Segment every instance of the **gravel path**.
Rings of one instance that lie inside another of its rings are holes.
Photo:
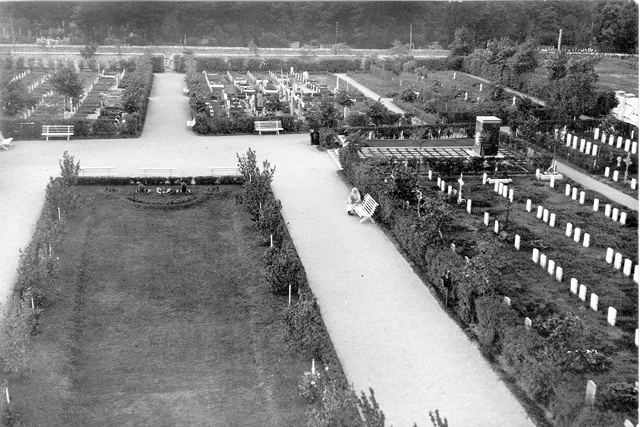
[[[50,175],[59,175],[58,161],[66,149],[84,166],[115,166],[121,176],[136,174],[138,167],[176,167],[184,174],[202,174],[207,166],[235,166],[237,153],[245,153],[249,146],[258,153],[259,160],[267,159],[277,167],[273,186],[276,196],[282,200],[284,216],[307,272],[312,289],[318,298],[325,321],[348,378],[358,391],[373,387],[389,424],[399,427],[412,426],[415,421],[421,427],[429,426],[428,411],[439,409],[453,427],[504,425],[514,427],[535,425],[472,343],[446,314],[382,231],[372,223],[359,224],[358,219],[344,214],[349,188],[338,178],[336,165],[327,154],[309,145],[308,135],[199,137],[186,130],[187,98],[182,95],[183,75],[169,73],[156,75],[144,134],[141,138],[126,140],[82,140],[18,141],[10,150],[0,153],[0,194],[5,202],[0,205],[0,213],[6,232],[0,233],[0,249],[4,256],[0,268],[0,282],[3,300],[14,282],[19,248],[27,246],[44,199],[44,188]]]
[[[378,94],[369,89],[361,84],[357,82],[343,73],[334,73],[339,78],[347,82],[351,85],[356,88],[361,92],[367,97],[374,100],[379,100],[391,111],[395,113],[402,114],[406,112],[400,108],[393,103],[393,98],[383,98]]]

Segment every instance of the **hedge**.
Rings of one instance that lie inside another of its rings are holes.
[[[219,135],[242,134],[251,134],[255,133],[255,126],[254,122],[262,119],[255,117],[239,117],[235,118],[225,117],[210,117],[204,114],[197,114],[195,118],[196,122],[193,129],[196,134],[203,135]],[[279,120],[281,121],[284,132],[298,132],[304,129],[304,122],[299,120],[295,116],[289,115],[277,116],[268,120]]]
[[[228,71],[239,71],[266,72],[270,70],[277,73],[281,70],[288,72],[292,66],[296,71],[306,71],[318,73],[324,72],[333,73],[343,73],[350,71],[362,70],[367,63],[364,59],[358,58],[318,58],[314,59],[294,58],[270,58],[248,57],[228,57],[230,58],[196,56],[197,70],[200,72],[204,71],[224,74]],[[176,55],[174,58],[174,69],[179,72],[185,72],[185,55]]]
[[[99,185],[112,186],[135,185],[139,182],[145,185],[157,185],[155,186],[166,185],[167,179],[175,185],[181,182],[190,182],[193,178],[197,185],[239,185],[243,183],[244,179],[240,176],[221,176],[217,177],[211,176],[186,176],[177,178],[155,177],[78,177],[77,185]]]

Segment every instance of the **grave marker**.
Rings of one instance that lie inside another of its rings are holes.
[[[573,278],[571,278],[570,281],[570,289],[571,293],[576,294],[577,294],[578,290],[578,283],[577,279]]]
[[[482,183],[483,185],[486,184],[487,178],[487,174],[485,173],[483,173],[482,178]]]
[[[539,251],[537,248],[533,248],[532,255],[532,260],[534,263],[538,263],[539,259]]]
[[[614,251],[613,249],[609,247],[606,252],[606,262],[609,264],[613,263]]]
[[[490,213],[486,212],[484,214],[484,222],[485,226],[488,226],[489,224],[489,214]]]
[[[536,217],[539,219],[541,219],[543,215],[543,212],[544,208],[542,206],[538,205]]]
[[[505,296],[504,299],[504,301],[508,307],[509,306],[511,305],[511,301],[510,298]]]
[[[429,170],[428,173],[428,179],[431,180],[432,180],[432,170]]]
[[[594,130],[594,139],[597,140],[598,140],[600,133],[600,129],[596,127]]]
[[[555,261],[553,260],[549,260],[548,263],[547,271],[549,275],[554,275],[555,271]]]
[[[631,141],[628,139],[627,139],[624,146],[624,150],[628,152],[629,150],[630,152],[631,145]]]
[[[637,141],[633,141],[631,147],[631,152],[632,154],[636,154],[637,152],[638,145]]]
[[[640,267],[639,265],[635,265],[634,268],[633,279],[636,283],[640,282]]]
[[[525,317],[524,324],[527,329],[531,329],[532,325],[532,322],[530,318],[529,317]]]
[[[612,179],[617,182],[619,177],[619,172],[618,170],[614,170]]]
[[[609,135],[609,145],[613,145],[615,141],[615,136],[613,135]]]
[[[565,191],[565,195],[568,196],[571,194],[571,185],[567,184],[566,183]]]
[[[595,157],[596,156],[598,155],[598,146],[594,143],[592,146],[591,155]]]
[[[592,406],[595,402],[596,389],[597,389],[596,385],[592,380],[588,380],[586,389],[585,400],[585,404]]]
[[[609,307],[608,309],[607,320],[608,324],[612,325],[610,326],[615,326],[616,318],[617,314],[617,310],[613,307]]]
[[[620,215],[620,222],[622,225],[626,225],[627,213],[625,212],[621,212]]]
[[[572,200],[577,200],[578,190],[575,186],[572,190],[572,196],[571,194]]]
[[[586,299],[587,287],[583,284],[579,286],[579,290],[578,297],[583,301],[587,300]]]
[[[587,154],[591,154],[592,150],[592,143],[589,141],[587,141],[586,144],[585,153]]]
[[[618,270],[621,268],[622,264],[622,254],[620,253],[616,253],[614,259],[614,268]]]
[[[579,150],[580,152],[584,152],[585,151],[586,141],[585,139],[581,139],[580,142]]]
[[[635,190],[637,185],[637,181],[636,178],[632,178],[630,183],[631,189]]]
[[[531,212],[532,208],[532,203],[531,199],[527,199],[526,206],[526,208],[527,212]]]
[[[614,208],[612,212],[611,219],[614,221],[618,221],[619,210],[618,208]]]
[[[561,282],[563,277],[563,270],[560,266],[556,267],[556,271],[555,275],[556,281]]]
[[[575,135],[573,137],[573,149],[577,149],[578,145],[578,137],[579,136]]]
[[[581,204],[581,205],[585,203],[585,199],[586,193],[583,191],[580,192],[579,200],[579,204]]]
[[[471,214],[472,206],[472,201],[473,200],[469,199],[467,201],[467,211],[470,215]]]
[[[541,253],[540,256],[540,265],[542,268],[546,268],[547,262],[547,257],[546,255]]]
[[[623,139],[622,136],[618,136],[617,139],[617,148],[621,148],[623,143]],[[629,141],[628,139],[627,141]]]
[[[514,191],[513,189],[509,189],[509,199],[512,204],[513,202],[514,195]]]
[[[520,235],[516,234],[514,240],[514,245],[516,249],[516,250],[520,250]]]
[[[548,222],[549,218],[549,211],[548,209],[544,209],[543,212],[543,220],[546,224]]]
[[[589,247],[590,243],[590,234],[588,233],[584,233],[583,243],[583,247]]]
[[[604,175],[605,177],[609,177],[610,173],[610,167],[605,167]]]
[[[599,310],[598,309],[598,303],[599,299],[597,295],[595,293],[591,293],[590,304],[591,309],[595,311]]]
[[[566,231],[565,233],[567,237],[571,237],[572,233],[572,225],[571,223],[567,223],[566,227]]]
[[[549,219],[549,226],[551,227],[555,227],[556,215],[555,213],[551,213]]]
[[[611,205],[607,204],[605,206],[605,210],[604,212],[606,217],[610,218],[611,214]]]
[[[577,226],[574,230],[574,242],[576,242],[576,243],[580,241],[581,229],[578,227]]]
[[[497,219],[496,218],[494,225],[494,231],[497,235],[499,232],[499,223]]]
[[[593,211],[597,212],[599,209],[599,199],[595,198],[593,202]]]
[[[624,260],[623,273],[624,275],[629,276],[631,275],[631,271],[632,265],[633,265],[632,260],[627,258],[627,259]]]

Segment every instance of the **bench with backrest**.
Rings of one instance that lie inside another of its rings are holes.
[[[362,223],[368,219],[373,223],[375,223],[372,217],[376,209],[380,205],[368,194],[366,194],[361,204],[355,206],[354,211],[362,218],[359,223]]]
[[[85,167],[79,169],[78,176],[83,177],[90,177],[111,176],[117,176],[117,172],[115,167]]]
[[[255,130],[259,132],[260,135],[262,135],[262,132],[275,131],[279,136],[279,131],[283,130],[282,124],[280,120],[275,121],[254,121],[255,126]]]
[[[209,167],[205,170],[207,170],[209,176],[238,176],[241,174],[240,173],[237,167]]]
[[[11,146],[11,141],[12,143],[13,138],[5,138],[0,132],[0,148],[2,148],[6,150],[8,150],[7,146]]]
[[[140,176],[145,177],[162,177],[166,176],[171,177],[175,177],[177,174],[177,168],[161,168],[143,167],[138,169]]]
[[[65,137],[66,135],[68,141],[70,136],[73,136],[74,132],[74,125],[43,125],[42,132],[42,136],[45,136],[48,142],[49,137]]]

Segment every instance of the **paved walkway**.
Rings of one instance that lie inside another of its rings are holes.
[[[338,178],[336,165],[327,154],[310,145],[306,134],[257,136],[199,137],[186,130],[187,98],[182,95],[182,75],[169,73],[156,75],[144,134],[141,138],[126,140],[17,141],[11,149],[0,153],[0,214],[5,232],[0,234],[0,253],[4,254],[0,268],[0,284],[5,298],[15,277],[19,248],[27,246],[43,202],[44,188],[50,175],[59,175],[58,162],[66,149],[84,166],[117,166],[119,175],[136,174],[138,167],[175,167],[185,174],[202,174],[208,166],[234,166],[237,162],[236,153],[245,153],[249,146],[256,151],[260,160],[267,159],[277,167],[273,186],[276,196],[282,200],[283,214],[308,275],[311,287],[318,298],[324,318],[348,379],[358,391],[373,387],[389,424],[399,427],[431,425],[427,412],[438,409],[449,419],[451,427],[472,426],[477,427],[501,425],[514,427],[535,425],[472,343],[446,314],[382,231],[372,223],[359,224],[358,219],[344,214],[349,188]]]
[[[360,91],[367,97],[376,101],[380,100],[389,110],[395,113],[402,114],[406,112],[400,108],[393,103],[393,98],[383,98],[378,94],[369,89],[361,84],[357,82],[343,73],[334,73],[339,79],[343,80]]]

